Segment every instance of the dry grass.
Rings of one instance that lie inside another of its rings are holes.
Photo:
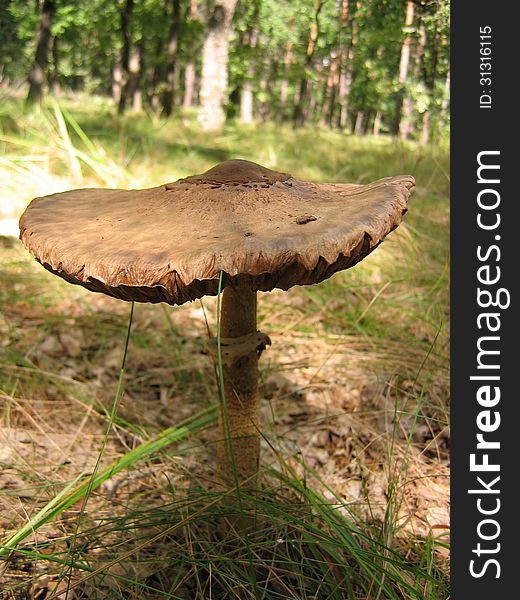
[[[65,104],[74,120],[50,107],[48,115],[25,116],[14,98],[8,116],[2,115],[0,174],[4,182],[0,208],[6,217],[15,219],[31,197],[74,187],[152,185],[202,170],[229,156],[240,156],[313,179],[365,181],[396,172],[413,172],[418,184],[405,225],[361,265],[318,286],[260,295],[260,326],[274,341],[261,360],[264,496],[257,507],[260,528],[250,536],[245,554],[213,531],[208,523],[221,512],[211,492],[214,428],[204,428],[109,479],[93,491],[78,525],[81,503],[73,505],[25,539],[3,570],[5,597],[56,598],[74,597],[269,598],[445,598],[447,562],[449,432],[448,421],[448,251],[447,154],[441,150],[391,144],[388,140],[358,140],[327,131],[280,132],[270,125],[246,132],[233,125],[219,138],[208,141],[188,121],[154,122],[140,114],[117,121],[103,103],[69,100]],[[129,305],[67,285],[34,263],[13,237],[0,237],[0,464],[0,527],[6,535],[16,530],[79,474],[91,472],[106,441],[101,467],[125,455],[145,441],[218,400],[214,371],[205,347],[206,321],[215,332],[215,299],[180,307],[136,305],[126,367],[124,395],[108,437],[104,438],[123,352]],[[349,522],[370,559],[361,559],[340,535]],[[333,515],[321,512],[321,496],[345,519],[337,531]],[[394,565],[401,578],[391,572],[371,578],[368,565]],[[350,591],[344,580],[345,572],[352,582]]]

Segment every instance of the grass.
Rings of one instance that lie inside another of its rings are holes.
[[[200,133],[190,113],[166,121],[140,113],[117,118],[110,103],[100,98],[72,97],[50,104],[39,114],[26,114],[14,92],[3,98],[0,111],[0,172],[3,182],[0,216],[16,218],[34,196],[84,186],[139,187],[156,185],[202,171],[227,158],[241,157],[311,180],[365,182],[392,174],[412,173],[418,182],[404,224],[361,265],[317,285],[259,295],[259,322],[274,343],[260,360],[263,434],[261,493],[254,499],[241,492],[241,504],[255,515],[256,528],[224,532],[229,509],[211,485],[215,436],[215,409],[219,394],[212,365],[204,343],[208,328],[217,332],[216,298],[180,307],[136,305],[123,378],[121,366],[128,326],[128,305],[64,283],[34,263],[13,237],[0,237],[0,524],[4,561],[0,589],[6,598],[255,598],[443,599],[449,597],[447,548],[449,427],[448,234],[448,150],[400,143],[384,138],[357,138],[318,128],[301,130],[270,124],[247,128],[231,122],[218,137]]]

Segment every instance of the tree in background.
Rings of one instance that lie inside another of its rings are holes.
[[[342,130],[347,126],[348,104],[348,98],[350,91],[352,80],[352,65],[357,35],[354,34],[354,25],[352,25],[352,34],[348,42],[348,31],[349,19],[351,19],[351,13],[348,0],[341,0],[340,15],[339,46],[339,67],[340,71],[339,80],[338,100],[339,106],[339,125]]]
[[[300,79],[298,101],[294,107],[294,124],[298,126],[303,126],[308,118],[308,105],[310,93],[309,72],[313,65],[317,42],[320,29],[320,25],[319,16],[324,4],[324,0],[316,0],[315,4],[313,17],[310,23],[305,58]]]
[[[198,11],[197,0],[190,0],[190,7],[189,16],[186,20],[186,27],[183,29],[186,31],[185,42],[188,52],[189,57],[185,67],[184,80],[184,88],[183,107],[188,108],[194,105],[196,85],[196,63],[195,58],[197,51],[197,46],[196,42],[198,21],[197,22]]]
[[[255,59],[256,48],[259,35],[259,28],[258,23],[260,4],[259,2],[253,2],[249,5],[252,9],[245,19],[245,29],[242,29],[238,35],[240,39],[239,47],[242,49],[237,66],[242,75],[239,79],[238,87],[241,87],[240,94],[240,119],[242,123],[249,124],[254,121],[254,96],[255,72],[258,68]]]
[[[46,79],[48,60],[49,48],[51,37],[51,27],[56,8],[54,0],[44,0],[42,6],[39,27],[36,38],[36,50],[33,64],[28,77],[29,87],[27,98],[27,103],[31,104],[40,102],[43,94],[43,89]]]
[[[118,113],[122,114],[125,110],[131,86],[130,61],[130,56],[132,41],[130,27],[130,23],[132,16],[134,5],[134,0],[125,0],[120,16],[122,43],[121,59],[120,63],[121,71],[121,88],[118,106]]]
[[[84,4],[73,0],[4,0],[0,5],[0,85],[16,87],[28,82],[28,97],[37,101],[44,93],[56,94],[80,91],[111,96],[119,112],[142,109],[166,117],[193,106],[197,109],[202,127],[217,130],[228,116],[250,123],[272,120],[303,126],[334,127],[351,135],[390,135],[426,143],[440,139],[449,128],[449,0],[90,0]]]
[[[450,73],[448,57],[449,53],[449,0],[440,0],[433,6],[427,4],[422,7],[424,35],[426,40],[422,57],[420,74],[423,84],[423,95],[421,105],[418,107],[422,115],[421,133],[419,139],[423,143],[427,143],[432,137],[437,138],[444,129],[447,119],[450,85]]]
[[[224,124],[225,118],[224,105],[227,99],[228,77],[227,73],[229,52],[229,40],[232,29],[232,20],[237,0],[218,0],[208,6],[207,31],[202,52],[202,67],[200,87],[200,103],[199,122],[204,130],[217,130]]]
[[[404,37],[400,54],[398,84],[399,86],[396,97],[396,103],[395,116],[392,131],[394,135],[400,134],[402,138],[407,138],[409,123],[403,123],[403,112],[407,120],[410,115],[410,100],[406,95],[406,86],[409,68],[412,38],[414,15],[414,4],[413,0],[407,0],[406,14],[404,26]]]
[[[175,89],[175,67],[181,21],[180,0],[171,0],[172,13],[170,17],[170,24],[166,52],[166,86],[162,100],[162,105],[165,116],[171,115],[173,109],[173,105]]]

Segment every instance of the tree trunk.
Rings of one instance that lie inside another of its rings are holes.
[[[299,99],[294,108],[293,120],[296,127],[300,127],[304,125],[308,116],[308,105],[310,93],[310,88],[308,75],[312,64],[319,32],[319,16],[325,0],[316,0],[315,5],[315,9],[314,20],[309,29],[309,35],[303,72],[300,80],[299,93]]]
[[[405,95],[403,99],[402,104],[401,119],[399,129],[399,135],[400,139],[405,140],[409,138],[412,133],[413,129],[412,117],[413,111],[413,102],[409,96]]]
[[[330,106],[328,118],[328,123],[330,127],[337,128],[339,123],[339,113],[337,109],[337,101],[339,93],[339,50],[336,56],[334,68],[333,73],[333,79],[331,93]]]
[[[29,87],[28,95],[26,101],[28,104],[32,104],[41,102],[48,63],[48,59],[49,45],[51,37],[51,27],[56,8],[54,0],[44,0],[42,5],[39,28],[37,35],[36,48],[34,62],[28,77]]]
[[[118,112],[120,115],[124,113],[129,95],[129,87],[128,85],[130,77],[129,68],[131,42],[130,21],[132,16],[134,4],[134,0],[126,0],[125,4],[121,13],[121,31],[123,42],[120,65],[121,67],[121,92],[118,105]]]
[[[199,121],[202,128],[207,131],[220,129],[223,125],[225,120],[224,105],[227,99],[229,38],[232,27],[232,19],[237,0],[216,0],[210,15],[207,26],[208,31],[204,44],[202,54],[202,67],[200,93],[200,105]]]
[[[192,58],[195,53],[195,49],[192,44],[189,54],[190,54],[190,59],[185,68],[184,79],[184,87],[183,108],[189,108],[194,104],[195,94],[196,72],[195,60]],[[197,0],[190,0],[190,20],[194,21],[197,17]]]
[[[426,43],[426,29],[421,15],[419,15],[418,22],[419,37],[418,42],[413,52],[414,56],[413,80],[419,80],[420,76],[420,72],[424,62]],[[406,140],[413,133],[414,127],[413,112],[414,106],[414,102],[406,93],[403,102],[401,123],[400,126],[400,138]],[[429,108],[423,116],[423,130],[421,134],[421,139],[424,134],[429,135],[430,112]],[[429,92],[430,99],[429,104],[431,104],[433,97],[433,88]]]
[[[410,30],[412,26],[414,17],[414,4],[413,0],[408,0],[405,21],[405,34],[401,50],[398,81],[399,87],[396,98],[394,122],[392,129],[392,134],[396,136],[402,133],[401,126],[402,113],[406,92],[406,84],[410,59],[411,39]]]
[[[320,122],[320,126],[326,126],[331,124],[334,103],[335,89],[338,83],[338,53],[335,49],[331,52],[330,57],[329,70],[324,91],[324,95],[321,113]]]
[[[273,103],[273,87],[278,78],[278,64],[280,56],[278,52],[276,52],[271,60],[269,53],[264,53],[264,59],[261,66],[262,71],[259,85],[261,94],[258,103],[258,115],[260,122],[266,122],[271,118],[271,114]]]
[[[258,103],[258,117],[261,122],[266,122],[269,117],[269,101],[263,99],[269,97],[269,82],[270,80],[268,76],[269,74],[269,65],[266,67],[264,64],[264,69],[259,83],[260,95],[260,99]]]
[[[421,35],[422,43],[422,48],[421,63],[425,77],[425,84],[428,91],[428,106],[423,115],[422,129],[419,143],[426,144],[430,141],[431,133],[432,111],[435,104],[435,85],[437,78],[438,55],[439,35],[437,31],[434,32],[432,43],[431,43],[429,64],[425,62],[426,55],[424,51],[426,34],[425,32]]]
[[[143,58],[144,54],[143,41],[141,40],[138,44],[130,60],[129,68],[130,72],[130,79],[131,81],[130,90],[132,97],[132,110],[137,111],[142,111],[142,98],[141,83],[143,71]]]
[[[195,65],[194,61],[190,60],[187,64],[185,68],[184,87],[183,108],[189,108],[194,104],[196,76]]]
[[[141,86],[142,72],[143,50],[143,45],[141,40],[131,52],[128,63],[128,68],[126,85],[122,88],[120,93],[125,95],[125,105],[131,101],[132,105],[132,110],[137,111],[142,110],[142,101]],[[119,98],[121,104],[121,95]]]
[[[112,71],[112,97],[116,105],[120,105],[119,104],[121,98],[122,86],[122,72],[120,58],[121,57],[117,56],[113,64]]]
[[[54,35],[52,42],[52,70],[49,74],[49,82],[51,90],[53,96],[57,96],[60,94],[61,90],[59,79],[59,42],[58,38]]]
[[[280,121],[283,120],[286,103],[287,103],[289,86],[289,77],[292,59],[292,54],[293,42],[288,40],[285,50],[283,61],[283,78],[281,84],[280,91],[280,95],[278,115]]]
[[[318,101],[320,99],[319,94],[319,90],[316,85],[312,85],[312,82],[309,82],[309,86],[307,92],[307,96],[305,114],[305,122],[314,120],[317,113]]]
[[[172,12],[168,40],[166,56],[166,89],[162,96],[162,103],[163,111],[166,116],[170,116],[172,112],[174,101],[175,75],[175,67],[178,44],[180,25],[180,0],[171,0]]]
[[[350,44],[347,45],[345,38],[349,19],[349,4],[348,0],[341,0],[340,11],[340,38],[339,42],[340,54],[339,97],[339,125],[342,130],[346,128],[348,117],[348,99],[352,82],[352,64],[354,56],[357,30],[355,28],[355,22],[353,18],[352,23],[352,34]]]
[[[163,57],[164,41],[160,38],[158,38],[155,45],[153,63],[154,64],[151,75],[149,78],[147,86],[147,99],[154,113],[158,115],[161,109],[158,88],[163,78],[163,63],[162,59]]]
[[[251,124],[253,121],[253,83],[254,73],[253,52],[257,42],[257,31],[253,28],[251,28],[246,35],[245,45],[248,46],[251,51],[249,54],[246,75],[240,94],[240,119],[243,124]]]
[[[305,105],[309,100],[309,84],[308,79],[306,74],[301,79],[298,94],[298,99],[295,105],[293,118],[295,126],[302,127],[305,123],[307,119],[308,115],[308,109]]]
[[[382,118],[382,114],[381,111],[377,111],[374,119],[373,130],[373,134],[375,137],[379,136]]]
[[[420,139],[420,144],[424,145],[428,143],[430,138],[431,111],[428,108],[423,114],[423,119],[421,132]]]
[[[253,85],[252,80],[248,78],[244,83],[242,87],[240,98],[240,119],[242,123],[247,124],[251,124],[253,121]],[[248,76],[249,72],[250,67],[248,69]]]
[[[356,115],[356,118],[354,128],[354,134],[360,136],[364,135],[364,114],[362,111],[358,111]]]
[[[449,103],[450,95],[450,71],[448,70],[446,77],[444,89],[443,98],[441,106],[437,135],[439,137],[441,136],[447,120]]]

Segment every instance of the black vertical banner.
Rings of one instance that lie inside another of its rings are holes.
[[[519,194],[512,183],[520,181],[518,109],[517,40],[520,35],[515,29],[514,3],[458,0],[451,3],[451,59],[452,67],[451,118],[452,312],[452,467],[451,478],[452,500],[452,588],[454,600],[494,599],[519,597],[520,564],[518,558],[520,468],[520,364],[518,304],[514,282],[519,271],[517,259],[520,255]]]

